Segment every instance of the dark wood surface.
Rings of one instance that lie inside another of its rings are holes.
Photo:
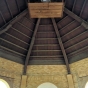
[[[63,45],[60,34],[58,30],[57,23],[56,25],[55,19],[52,18],[52,22],[55,30],[55,32],[57,36],[58,42],[62,51],[63,55],[66,65],[68,73],[69,75],[70,73],[70,69],[67,56],[66,53],[66,52]]]
[[[33,35],[31,41],[28,51],[26,58],[24,67],[24,71],[23,74],[26,75],[28,62],[29,62],[30,56],[34,43],[36,34],[40,23],[40,19],[38,17],[37,23],[36,23]]]
[[[7,0],[7,2],[4,1],[6,0],[1,0],[0,2],[0,34],[0,57],[6,58],[6,59],[23,64],[24,64],[26,59],[25,59],[27,55],[29,47],[31,43],[32,38],[37,20],[38,19],[31,19],[29,14],[26,14],[20,19],[19,20],[16,16],[24,10],[26,9],[26,4],[24,0],[19,0],[16,2],[13,0],[10,2]],[[86,0],[80,0],[80,2],[79,2],[72,0],[65,0],[65,8],[64,13],[62,18],[55,18],[55,22],[56,22],[58,30],[60,34],[61,39],[66,53],[69,63],[72,63],[83,59],[88,57],[88,29],[87,31],[88,25],[88,10],[87,12],[88,6],[88,1]],[[31,49],[30,59],[28,63],[28,64],[45,65],[61,64],[65,64],[64,58],[59,44],[58,43],[58,39],[55,32],[52,22],[51,18],[42,18],[40,22],[40,24],[38,28],[37,35],[36,33],[34,44],[32,50]],[[4,30],[6,27],[11,21],[12,19],[13,21],[16,19],[18,19],[18,20],[13,23],[8,30],[4,31]],[[2,34],[1,32],[2,30],[3,32]],[[75,16],[76,14],[76,18]],[[15,19],[13,19],[14,17]]]

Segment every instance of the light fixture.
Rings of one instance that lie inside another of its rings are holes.
[[[52,0],[41,0],[41,2],[50,2]]]

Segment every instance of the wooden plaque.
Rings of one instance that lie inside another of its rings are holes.
[[[62,2],[57,3],[59,2],[55,3],[28,3],[28,7],[30,16],[32,18],[51,18],[62,17],[63,15],[63,11],[64,3]]]

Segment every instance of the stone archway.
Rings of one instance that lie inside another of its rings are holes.
[[[56,88],[58,87],[53,84],[49,82],[47,82],[45,83],[40,84],[37,88]]]

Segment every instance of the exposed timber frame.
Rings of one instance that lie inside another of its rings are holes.
[[[84,20],[80,17],[75,14],[66,8],[64,8],[64,12],[69,15],[69,16],[73,18],[80,23],[82,23],[80,24],[88,30],[88,22]]]
[[[7,7],[11,16],[11,18],[13,18],[13,14],[12,13],[9,5],[7,0],[5,0]]]
[[[12,27],[12,25],[22,18],[23,17],[28,13],[27,10],[28,9],[25,10],[17,16],[10,21],[10,22],[5,24],[5,25],[9,25],[4,28],[3,26],[0,30],[2,31],[0,31],[0,35],[7,31],[8,29]]]
[[[5,24],[6,24],[6,21],[1,11],[0,10],[0,14]]]
[[[72,73],[70,71],[70,69],[67,56],[62,42],[59,31],[58,32],[58,28],[54,18],[52,18],[52,22],[57,36],[58,42],[62,51],[66,65],[68,73],[68,74]]]
[[[36,34],[40,23],[40,18],[38,18],[37,23],[36,23],[33,35],[31,41],[28,52],[26,58],[24,67],[24,71],[23,74],[26,75],[28,62],[29,62],[30,55],[32,50],[35,39]]]
[[[21,11],[20,8],[19,3],[18,5],[18,0],[15,0],[19,13]]]

